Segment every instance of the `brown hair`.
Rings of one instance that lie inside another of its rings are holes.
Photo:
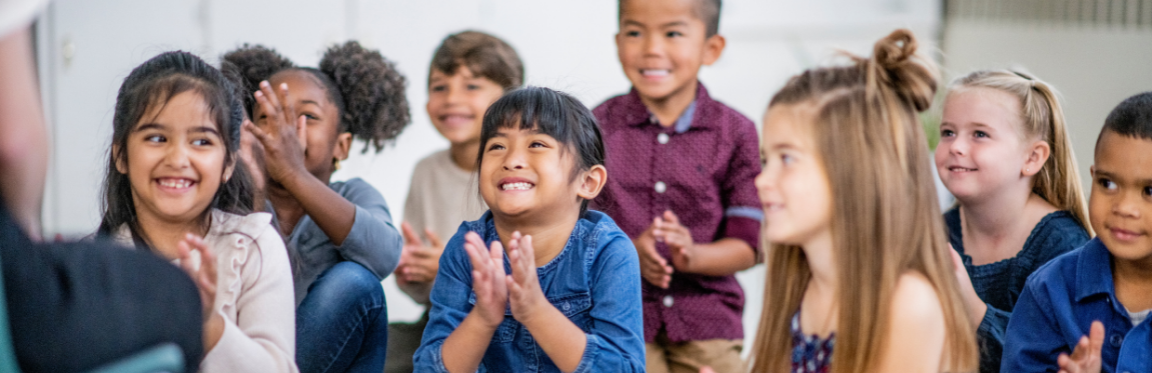
[[[705,37],[711,37],[718,34],[721,8],[722,4],[721,0],[695,0],[695,6],[693,7],[694,15],[704,23],[706,32]],[[627,0],[618,0],[618,21],[622,19],[624,11],[624,5]]]
[[[482,32],[474,31],[465,31],[446,36],[434,53],[429,74],[429,86],[431,82],[431,72],[437,70],[449,75],[455,74],[460,66],[466,66],[477,77],[486,78],[500,85],[506,91],[519,87],[524,83],[524,68],[520,58],[515,50],[508,44],[499,38]]]
[[[1050,157],[1033,178],[1033,192],[1059,209],[1069,211],[1090,235],[1094,234],[1088,220],[1086,203],[1081,185],[1071,141],[1066,128],[1065,119],[1055,91],[1049,84],[1025,73],[1006,70],[983,70],[973,72],[956,80],[950,88],[950,93],[967,88],[991,88],[1008,93],[1018,98],[1020,102],[1020,124],[1026,138],[1041,139],[1049,145],[1051,152]]]
[[[853,65],[812,69],[794,77],[772,99],[769,105],[805,105],[812,109],[812,130],[832,188],[832,231],[835,268],[843,285],[837,288],[838,320],[831,372],[854,373],[873,371],[889,342],[893,295],[900,276],[910,272],[923,274],[936,290],[944,314],[946,339],[944,355],[945,371],[975,371],[979,354],[954,273],[935,191],[926,138],[916,114],[929,108],[936,90],[935,65],[914,55],[918,44],[910,31],[900,28],[875,44],[873,58],[852,57]],[[754,372],[787,372],[791,355],[790,320],[798,309],[811,275],[804,252],[797,246],[772,244],[768,253],[764,308],[754,348]]]

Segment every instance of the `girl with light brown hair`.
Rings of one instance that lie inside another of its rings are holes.
[[[914,55],[918,44],[909,30],[897,30],[875,44],[872,58],[853,57],[849,66],[814,68],[794,77],[772,98],[764,120],[762,151],[766,167],[755,181],[767,220],[763,236],[768,242],[765,304],[753,352],[753,372],[967,372],[976,370],[978,349],[953,269],[934,188],[927,144],[917,113],[930,107],[936,88],[935,65]]]
[[[1050,260],[1087,242],[1092,234],[1076,164],[1062,111],[1054,89],[1046,83],[1026,73],[1003,70],[985,70],[970,73],[954,81],[945,99],[940,133],[941,139],[935,153],[936,166],[943,184],[957,199],[957,205],[943,214],[949,240],[955,251],[956,272],[969,313],[971,328],[976,330],[981,351],[980,372],[998,372],[1009,318],[1028,276]]]

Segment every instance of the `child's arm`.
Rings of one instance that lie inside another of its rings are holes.
[[[593,320],[590,333],[585,333],[546,299],[538,281],[531,236],[520,237],[517,231],[510,242],[509,255],[513,274],[507,277],[509,299],[514,317],[525,326],[539,345],[560,370],[570,372],[642,372],[644,355],[640,290],[639,261],[634,248],[626,246],[631,242],[622,236],[610,242],[593,265],[591,274],[593,306],[589,313]]]
[[[746,242],[737,238],[723,238],[711,243],[698,244],[694,243],[690,231],[680,223],[679,218],[671,211],[666,211],[663,217],[655,219],[654,228],[654,234],[657,240],[665,242],[671,250],[673,266],[676,270],[683,272],[714,276],[728,276],[749,268],[756,264],[755,250]]]
[[[471,287],[476,296],[475,306],[466,315],[461,312],[467,301],[467,287],[452,270],[441,271],[432,295],[433,311],[420,348],[414,358],[416,371],[444,371],[456,373],[473,372],[477,370],[497,328],[504,320],[507,295],[504,279],[503,256],[504,249],[498,241],[493,243],[491,248],[487,249],[478,234],[468,231],[463,246],[472,264]],[[437,340],[445,332],[449,333],[437,347]],[[455,303],[446,305],[443,300]],[[454,320],[461,320],[457,325]]]
[[[945,340],[946,334],[944,313],[934,286],[923,276],[917,273],[909,273],[901,276],[897,283],[892,299],[888,325],[888,341],[878,362],[876,372],[939,372],[944,354]]]
[[[288,97],[287,85],[282,83],[278,99],[267,82],[261,82],[261,90],[255,93],[257,101],[269,115],[260,126],[250,124],[246,127],[262,144],[266,153],[266,163],[268,176],[278,182],[298,201],[303,209],[347,259],[359,263],[373,272],[381,280],[393,271],[399,259],[399,250],[402,244],[399,232],[391,223],[390,214],[382,196],[373,188],[365,182],[354,179],[347,183],[350,192],[346,198],[333,190],[306,170],[303,161],[303,147],[300,142],[304,134],[302,116],[298,122],[292,118],[294,110]]]

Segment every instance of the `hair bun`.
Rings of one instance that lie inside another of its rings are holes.
[[[341,92],[345,107],[344,115],[341,119],[350,133],[374,146],[377,151],[381,150],[385,142],[396,138],[410,122],[409,106],[406,97],[406,78],[396,70],[394,63],[386,59],[377,51],[364,48],[355,40],[328,48],[319,65],[319,70],[331,78]]]
[[[873,56],[869,63],[876,67],[879,79],[878,83],[890,86],[900,97],[910,104],[919,112],[929,109],[934,97],[937,87],[937,75],[933,64],[923,62],[921,57],[916,54],[918,43],[912,32],[907,29],[898,29],[887,36],[878,41],[874,46]]]
[[[281,70],[293,68],[294,64],[287,58],[278,53],[274,50],[259,44],[255,45],[243,44],[242,46],[223,55],[221,67],[221,71],[238,85],[243,93],[241,97],[245,110],[251,111],[256,103],[252,94],[259,90],[259,83],[270,78],[274,74]]]

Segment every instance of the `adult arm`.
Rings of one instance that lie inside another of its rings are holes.
[[[14,218],[26,233],[35,240],[39,240],[41,235],[41,207],[49,153],[47,134],[39,100],[39,93],[32,53],[32,39],[29,27],[21,27],[14,32],[0,37],[0,176],[0,193]]]
[[[218,342],[205,357],[201,369],[208,372],[258,372],[298,372],[295,360],[295,305],[292,276],[286,249],[279,235],[272,226],[266,225],[251,245],[243,268],[248,274],[257,273],[256,277],[246,281],[241,278],[235,283],[218,283],[219,292],[242,291],[234,306],[237,310],[237,319],[233,321],[225,318],[223,334]],[[219,266],[219,271],[234,271],[234,263],[226,262]],[[223,250],[236,250],[236,248],[217,248],[217,255],[223,255]]]

